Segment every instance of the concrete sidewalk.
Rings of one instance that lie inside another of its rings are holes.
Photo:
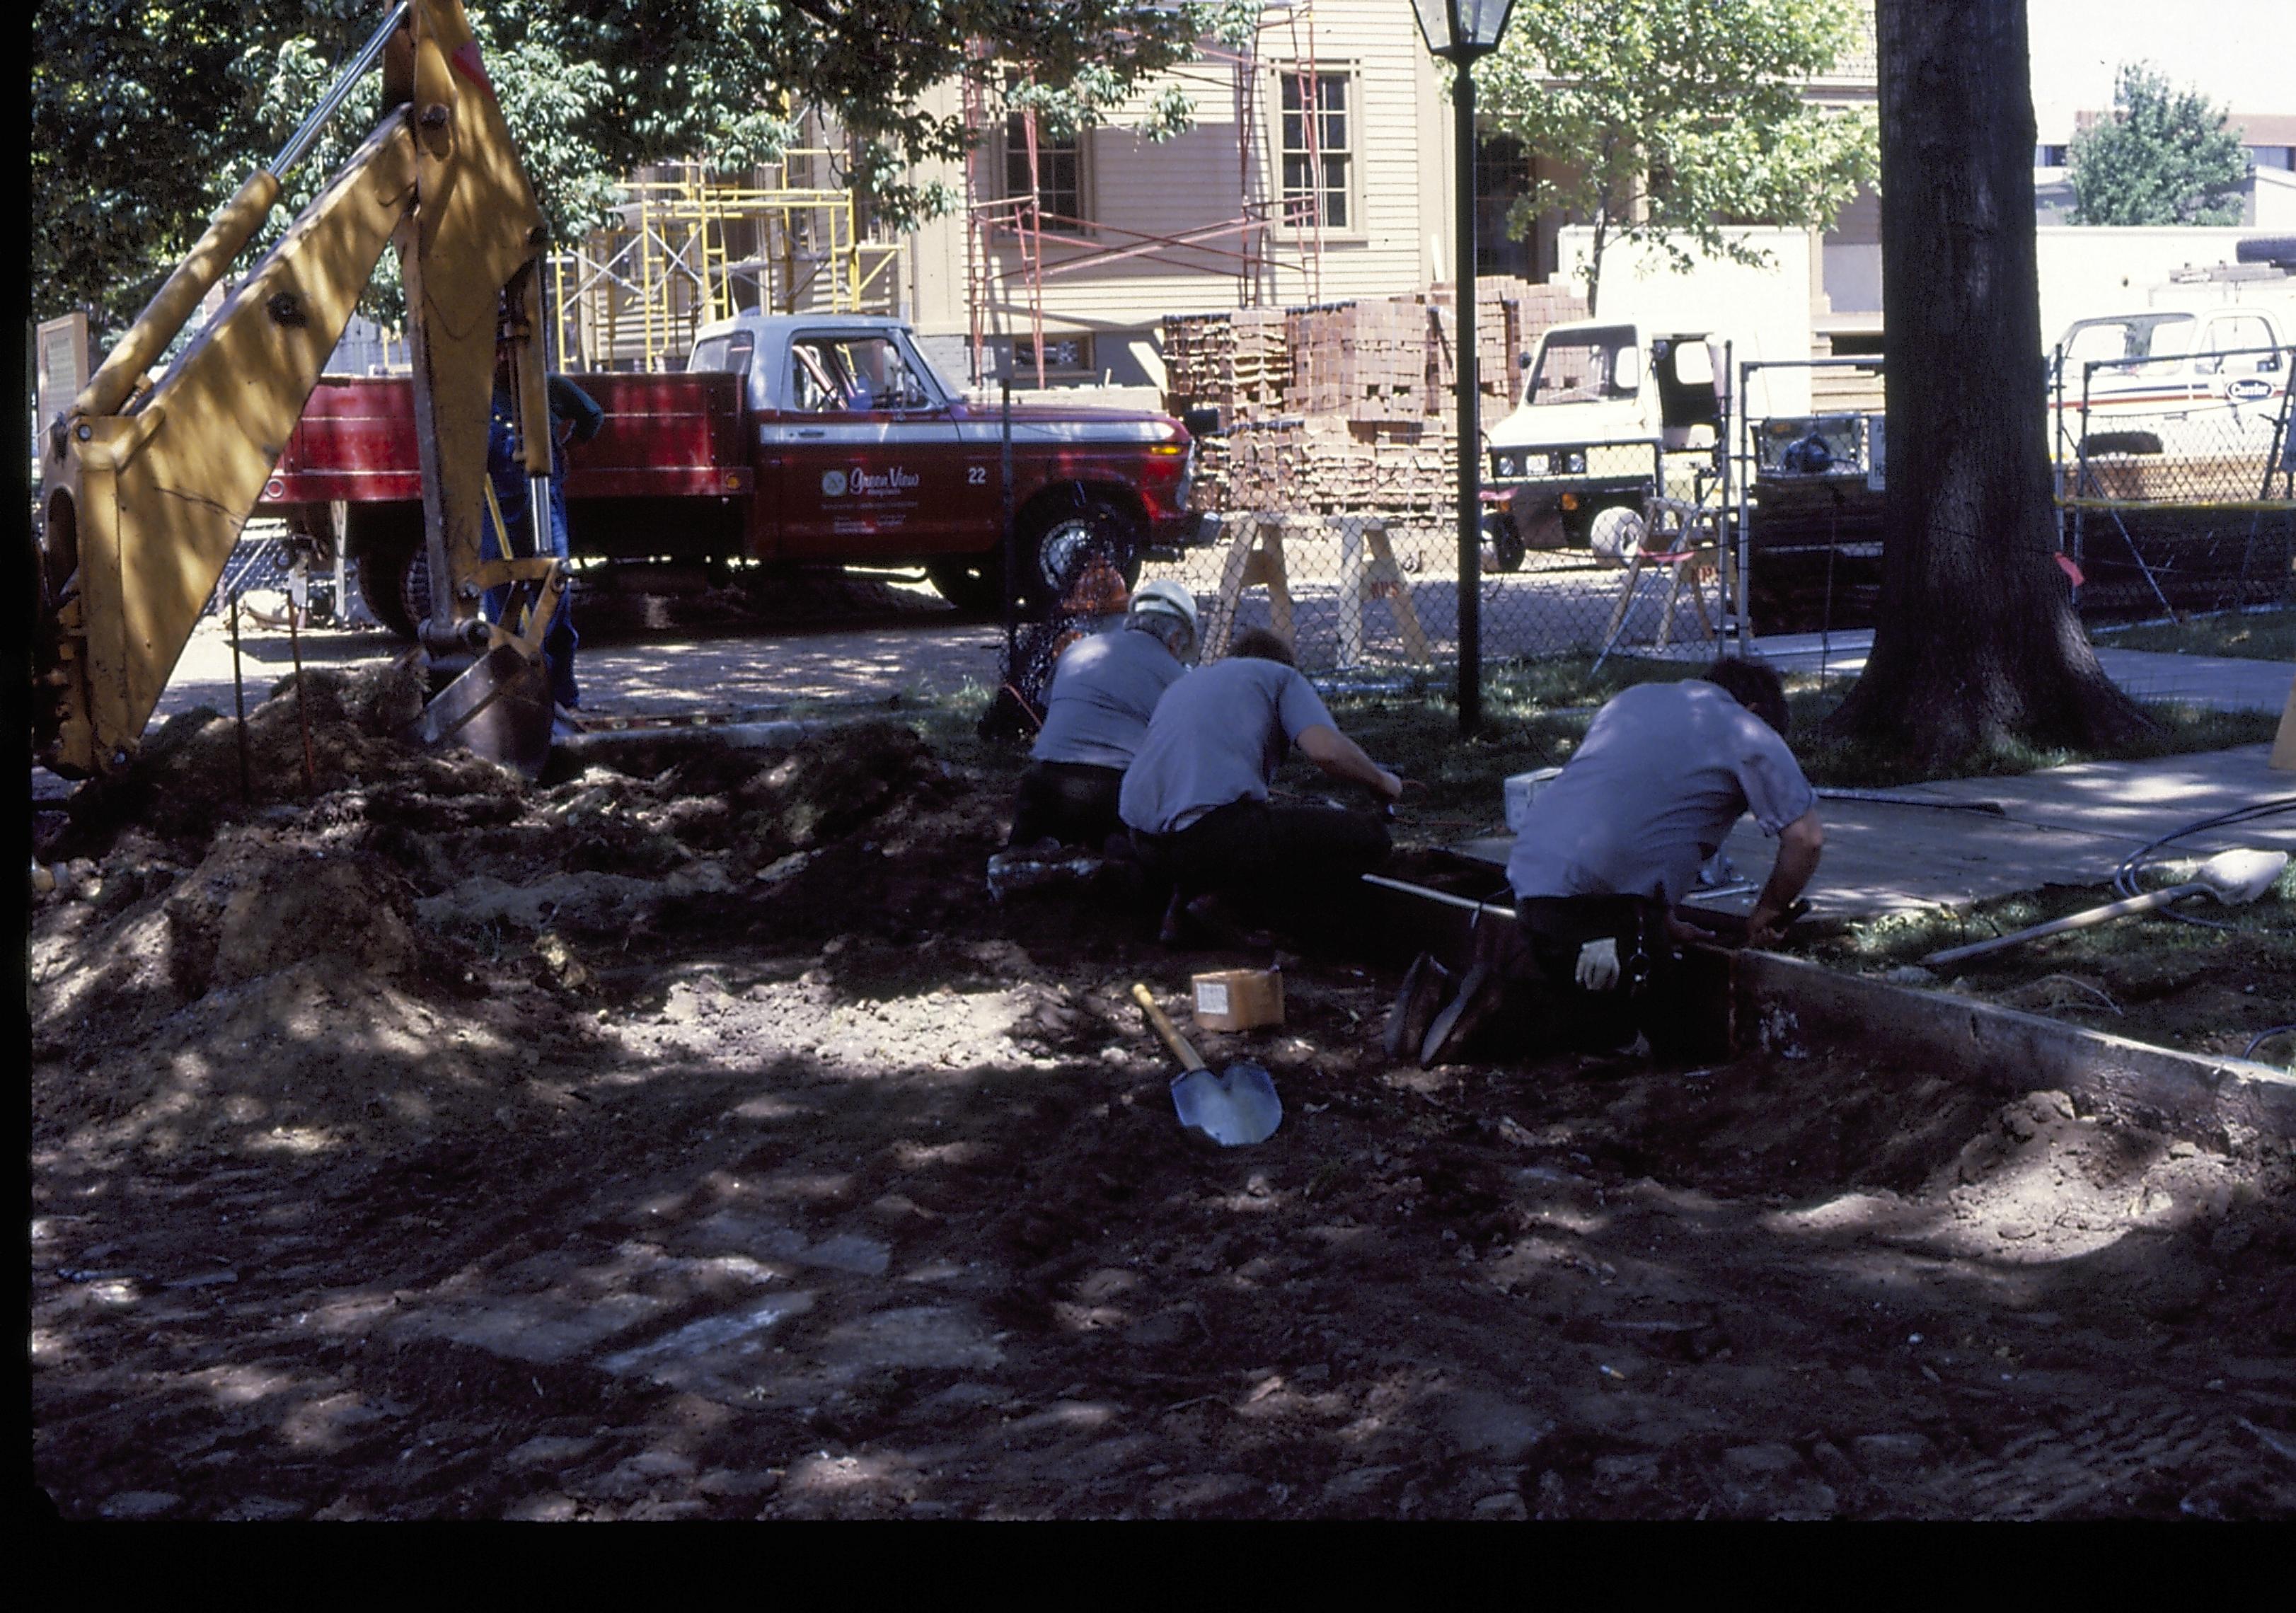
[[[2214,710],[2280,712],[2288,700],[2296,667],[2283,662],[2119,650],[2099,645],[2098,658],[2108,675],[2133,698],[2145,701],[2178,703]],[[1784,673],[1852,676],[1863,670],[1874,638],[1871,629],[1827,635],[1769,635],[1752,640],[1754,651]]]
[[[2281,802],[2288,810],[2238,825],[2185,835],[2155,855],[2180,860],[2243,847],[2296,851],[2296,775],[2267,768],[2268,745],[2260,745],[2137,762],[2083,763],[2017,776],[1942,782],[1874,792],[1902,800],[1821,799],[1827,839],[1824,860],[1808,895],[1819,916],[1865,919],[1893,912],[1953,907],[2047,886],[2106,884],[2121,861],[2152,841],[2206,818],[2246,806]],[[1742,817],[1723,847],[1742,880],[1759,885],[1775,859],[1776,843]],[[1454,849],[1503,866],[1511,842],[1504,835],[1468,842]],[[1750,890],[1702,904],[1741,913],[1752,905]],[[1972,809],[1978,802],[1999,806],[2000,813]]]

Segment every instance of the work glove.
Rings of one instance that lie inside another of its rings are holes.
[[[1608,991],[1616,986],[1620,977],[1620,968],[1615,938],[1604,938],[1583,944],[1578,957],[1575,976],[1578,986],[1590,991]]]

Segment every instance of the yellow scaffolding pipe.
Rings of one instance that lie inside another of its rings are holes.
[[[690,168],[676,178],[632,183],[619,222],[599,230],[552,261],[560,350],[579,366],[663,368],[681,362],[695,330],[748,304],[737,282],[745,279],[756,285],[756,301],[779,311],[892,312],[897,244],[860,242],[854,199],[849,192],[814,186],[713,184]],[[830,153],[792,151],[781,168],[786,175],[789,160]]]

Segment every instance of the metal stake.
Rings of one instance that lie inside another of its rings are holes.
[[[1019,568],[1018,544],[1013,512],[1013,458],[1011,405],[1011,381],[1008,375],[1001,379],[1002,445],[1001,448],[1003,552],[1005,641],[1005,675],[1007,683],[1017,683],[1019,670],[1015,664],[1017,651]]]
[[[316,793],[316,762],[306,692],[304,670],[299,653],[299,635],[297,625],[297,615],[291,600],[289,613],[291,651],[293,659],[297,706],[302,748],[307,794],[315,797]]]
[[[252,801],[249,747],[244,705],[240,629],[241,591],[234,590],[230,596],[229,625],[232,651],[240,778],[243,806]]]

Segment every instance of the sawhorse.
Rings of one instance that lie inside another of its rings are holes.
[[[1374,599],[1388,602],[1406,655],[1420,665],[1431,664],[1431,654],[1416,613],[1408,581],[1391,552],[1387,520],[1378,517],[1328,516],[1318,518],[1259,513],[1242,515],[1224,561],[1222,577],[1204,639],[1204,659],[1218,659],[1231,643],[1244,590],[1259,585],[1268,589],[1271,629],[1288,644],[1295,644],[1293,608],[1285,550],[1286,533],[1310,520],[1335,534],[1339,548],[1339,666],[1350,667],[1364,659],[1365,609]]]

